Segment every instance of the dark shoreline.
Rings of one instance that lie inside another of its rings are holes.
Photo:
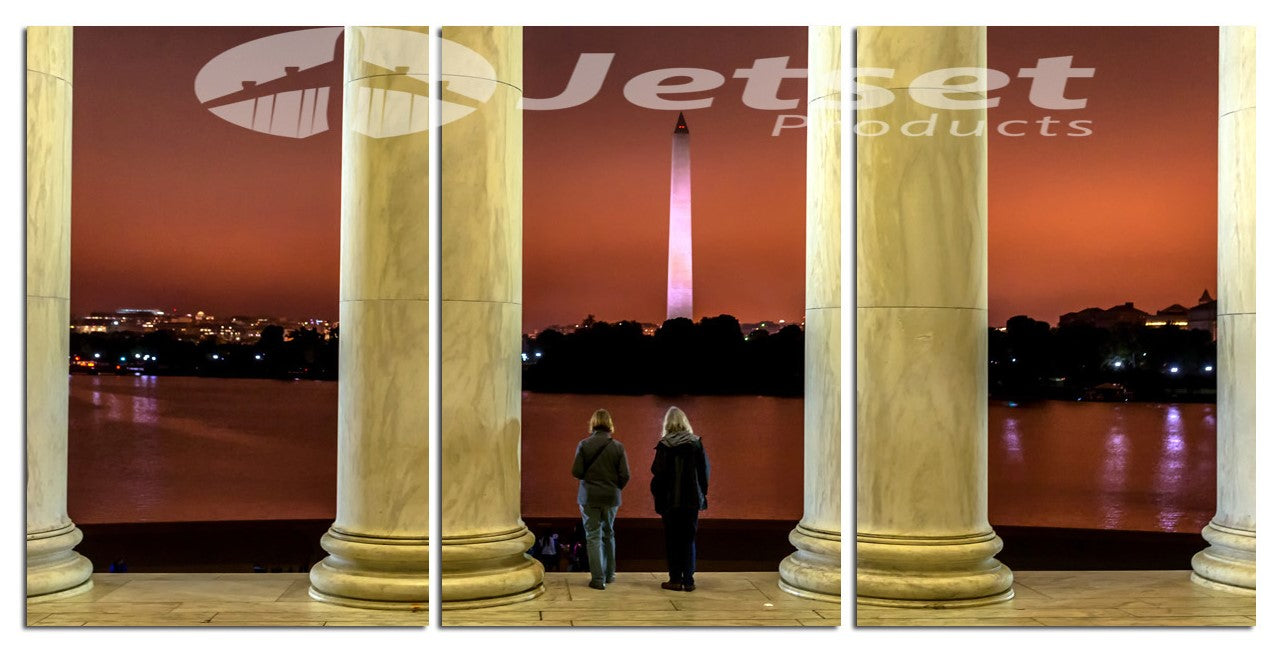
[[[86,537],[76,550],[93,561],[95,571],[106,572],[117,560],[124,560],[130,572],[147,573],[176,572],[253,573],[255,566],[266,572],[304,572],[327,555],[319,546],[319,539],[331,524],[331,519],[204,522],[123,523],[80,526]],[[1208,545],[1199,534],[1008,526],[994,526],[1005,547],[997,558],[1013,570],[1189,570],[1192,555]],[[771,571],[794,550],[787,537],[799,520],[755,520],[703,519],[698,536],[698,567],[703,571]],[[618,565],[624,571],[663,571],[663,532],[658,519],[617,519]],[[568,540],[579,517],[525,518],[526,525],[538,536],[553,530]],[[844,548],[855,548],[849,532],[844,535]]]

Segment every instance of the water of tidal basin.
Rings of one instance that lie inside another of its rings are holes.
[[[71,376],[69,413],[68,514],[79,524],[148,522],[332,518],[335,512],[336,480],[337,386],[334,382],[139,376]]]
[[[1049,401],[1020,404],[991,403],[989,410],[989,518],[992,524],[1197,533],[1212,519],[1215,505],[1215,405],[1195,403],[1097,403]]]
[[[332,518],[335,511],[337,385],[331,382],[165,377],[72,376],[69,412],[68,511],[81,524],[177,521]],[[989,409],[989,514],[991,522],[1002,525],[1197,532],[1213,515],[1215,480],[1215,406],[1208,404],[1125,404],[1044,402],[1018,405],[992,404]],[[615,414],[618,437],[626,446],[634,476],[620,514],[624,517],[652,517],[648,470],[664,409],[673,402],[688,411],[697,432],[704,435],[713,470],[708,518],[798,519],[802,513],[802,400],[764,397],[652,397],[524,394],[523,514],[530,517],[575,516],[575,483],[569,472],[573,450],[593,409],[604,406]]]
[[[656,518],[649,489],[651,461],[660,435],[663,417],[668,406],[675,404],[687,413],[695,432],[702,437],[711,467],[708,509],[700,516],[707,519],[766,519],[799,521],[803,512],[803,399],[753,396],[712,396],[678,397],[547,394],[524,392],[522,415],[522,512],[525,517],[579,517],[576,501],[577,483],[570,472],[577,443],[588,435],[587,424],[594,410],[605,407],[612,414],[616,429],[613,437],[624,444],[633,477],[624,491],[619,517]]]
[[[337,385],[331,382],[138,376],[70,376],[68,504],[69,515],[79,524],[276,519],[321,519],[334,517],[336,492]],[[634,474],[621,517],[653,517],[648,489],[651,456],[665,408],[673,401],[685,409],[704,438],[713,465],[710,517],[797,520],[802,516],[802,400],[764,397],[649,397],[524,394],[523,503],[525,516],[576,516],[576,482],[569,473],[575,446],[585,433],[585,424],[596,407],[607,407],[615,414],[618,438],[626,444]]]

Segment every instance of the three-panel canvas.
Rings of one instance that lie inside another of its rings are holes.
[[[1252,626],[1256,624],[1256,33],[1253,27],[718,26],[451,26],[435,27],[27,27],[25,34],[25,626],[833,627],[844,626]]]

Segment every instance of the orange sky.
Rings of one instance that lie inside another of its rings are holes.
[[[1090,118],[1095,134],[1085,137],[990,137],[989,148],[989,322],[1000,326],[1011,316],[1024,313],[1055,325],[1060,314],[1090,306],[1107,307],[1129,301],[1150,312],[1175,303],[1193,305],[1205,287],[1215,294],[1217,28],[989,28],[989,66],[1012,75],[1012,84],[1000,91],[1001,105],[988,111],[991,124],[1010,119],[1037,119],[1049,114],[1058,119]],[[1095,67],[1094,78],[1070,80],[1066,97],[1088,99],[1087,108],[1067,111],[1037,109],[1028,100],[1028,80],[1014,77],[1019,68],[1033,66],[1038,58],[1073,55],[1073,67]]]
[[[606,83],[595,99],[574,109],[525,113],[524,325],[527,330],[583,318],[659,320],[664,316],[670,137],[677,112],[636,107],[623,100],[622,87],[636,74],[669,66],[708,68],[728,78],[715,92],[711,108],[685,111],[692,135],[696,315],[731,313],[746,321],[800,317],[803,297],[804,134],[801,128],[770,136],[778,111],[751,110],[740,101],[745,82],[730,75],[761,57],[791,56],[791,67],[806,61],[804,28],[528,28],[525,32],[525,92],[530,98],[558,95],[581,52],[616,52]],[[299,140],[255,133],[222,120],[200,107],[193,90],[194,76],[211,57],[242,42],[293,28],[76,28],[72,268],[72,312],[133,306],[336,318],[338,272],[340,141],[337,129]],[[1093,120],[1092,137],[990,137],[989,291],[991,325],[1022,312],[1053,323],[1063,311],[1130,300],[1147,310],[1195,301],[1204,286],[1215,292],[1215,133],[1216,37],[1214,28],[989,28],[989,65],[1012,74],[1044,57],[1073,54],[1075,66],[1094,66],[1095,78],[1070,81],[1069,96],[1089,98],[1086,110],[1040,110],[1027,103],[1027,80],[1013,79],[990,120],[1054,118]],[[787,80],[780,98],[804,96],[802,80]]]
[[[302,140],[257,133],[220,119],[204,109],[195,96],[194,79],[203,65],[222,51],[253,39],[295,28],[79,28],[75,29],[73,147],[72,312],[78,314],[121,307],[203,309],[215,313],[249,313],[336,318],[339,245],[340,131],[330,130]],[[339,85],[340,68],[334,68],[333,85]]]
[[[626,101],[622,89],[633,76],[662,68],[687,67],[715,70],[728,79],[718,90],[684,97],[714,97],[711,107],[684,111],[691,135],[694,313],[698,317],[728,313],[745,321],[801,319],[804,298],[805,130],[795,129],[770,136],[778,114],[805,113],[805,80],[786,79],[777,98],[804,98],[798,110],[770,111],[751,109],[741,101],[745,80],[732,78],[733,70],[750,67],[756,58],[790,56],[790,67],[806,67],[806,28],[527,28],[524,33],[526,97],[549,98],[562,92],[581,52],[616,52],[605,84],[594,100],[570,109],[524,113],[524,328],[531,331],[553,324],[573,324],[590,312],[604,320],[634,319],[658,323],[665,318],[671,136],[679,112],[641,108]]]

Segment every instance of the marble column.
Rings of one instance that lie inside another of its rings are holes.
[[[798,550],[780,563],[780,587],[793,595],[836,602],[841,600],[841,260],[841,30],[837,27],[810,27],[808,34],[807,178],[804,427],[804,517],[790,535],[790,543]]]
[[[894,103],[858,112],[857,121],[884,121],[891,129],[878,136],[857,136],[857,603],[878,605],[943,607],[991,603],[1012,598],[1012,573],[993,557],[1003,546],[987,521],[987,396],[986,135],[950,137],[950,121],[962,121],[960,133],[986,118],[986,109],[934,109],[913,99],[905,87],[921,73],[945,68],[986,66],[984,27],[874,27],[858,29],[858,67],[893,68]],[[904,136],[900,126],[911,121],[926,120],[938,113],[935,136]],[[879,133],[881,124],[865,124],[864,134]],[[979,100],[983,92],[949,95]]]
[[[321,601],[364,608],[413,609],[426,606],[429,592],[428,335],[429,142],[425,119],[428,103],[428,28],[351,28],[345,33],[339,319],[340,323],[337,502],[336,521],[320,541],[329,556],[310,571],[310,596]]]
[[[66,511],[70,266],[73,30],[69,27],[30,27],[27,31],[27,133],[26,300],[26,593],[29,601],[63,598],[91,589],[91,562],[73,550],[83,536]]]
[[[501,605],[530,599],[543,593],[543,566],[525,554],[535,540],[521,519],[520,499],[522,258],[522,29],[518,27],[460,27],[443,29],[445,58],[442,62],[445,112],[441,135],[442,362],[441,583],[444,609]]]
[[[1253,596],[1256,585],[1256,477],[1255,456],[1256,406],[1256,176],[1256,150],[1255,31],[1253,27],[1220,27],[1219,35],[1218,213],[1217,400],[1217,512],[1202,534],[1211,546],[1192,557],[1193,581],[1207,586]]]

